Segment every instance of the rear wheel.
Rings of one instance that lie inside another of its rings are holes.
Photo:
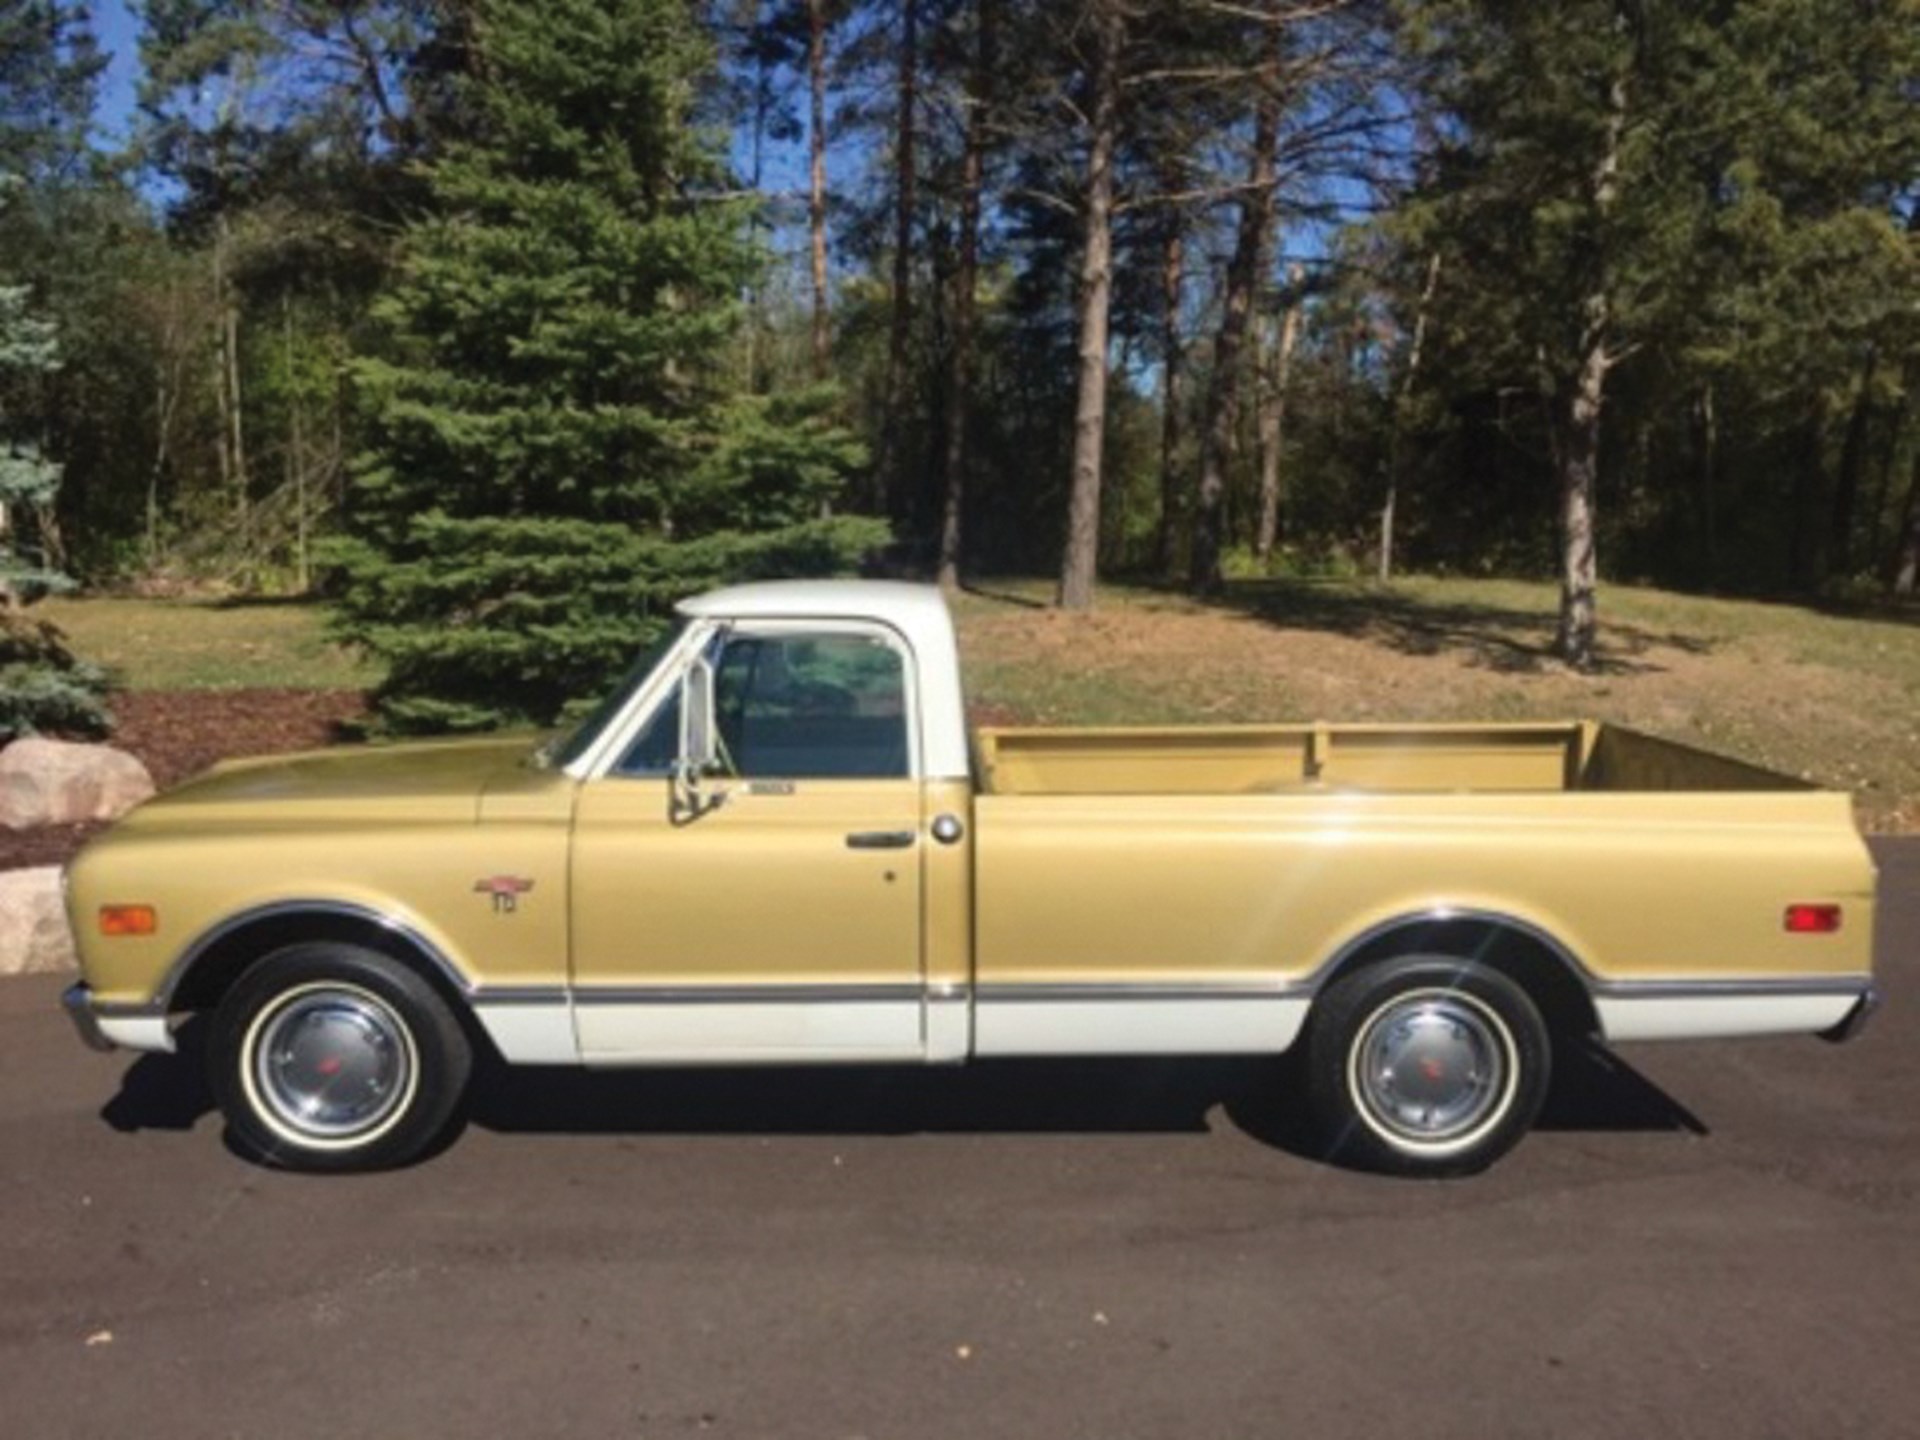
[[[1482,1170],[1514,1146],[1528,1131],[1546,1095],[1550,1066],[1550,1038],[1539,1012],[1524,990],[1503,974],[1475,962],[1446,957],[1416,955],[1365,968],[1335,981],[1317,1002],[1307,1040],[1308,1085],[1313,1105],[1335,1158],[1369,1168],[1418,1175],[1453,1175]]]
[[[252,1157],[290,1170],[337,1171],[388,1168],[413,1160],[444,1134],[454,1119],[471,1071],[471,1047],[455,1016],[426,980],[383,955],[342,943],[299,944],[273,953],[242,974],[213,1017],[209,1052],[213,1087],[238,1147]]]

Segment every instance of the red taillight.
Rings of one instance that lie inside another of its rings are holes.
[[[1784,927],[1787,932],[1798,934],[1828,934],[1840,931],[1842,923],[1842,906],[1835,904],[1802,904],[1791,904],[1785,910]]]

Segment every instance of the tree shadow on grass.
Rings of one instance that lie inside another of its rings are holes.
[[[224,611],[317,609],[325,603],[322,597],[308,593],[272,594],[236,594],[223,596],[203,603],[210,609]]]
[[[1335,634],[1372,643],[1412,656],[1462,655],[1470,666],[1511,674],[1542,673],[1562,666],[1553,647],[1555,617],[1535,610],[1490,604],[1426,600],[1398,590],[1342,582],[1279,579],[1234,582],[1208,603],[1279,628]],[[1660,673],[1666,668],[1650,656],[1658,648],[1698,655],[1711,652],[1714,643],[1695,635],[1652,629],[1602,618],[1597,674],[1614,675]]]
[[[1890,596],[1882,598],[1853,599],[1821,598],[1797,602],[1809,610],[1829,618],[1920,627],[1920,597],[1902,597]]]
[[[960,584],[962,592],[977,598],[1024,609],[1037,610],[1050,608],[1045,600],[1004,588],[994,588],[991,584],[967,579]]]

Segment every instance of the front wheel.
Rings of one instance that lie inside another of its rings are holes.
[[[457,1019],[426,980],[376,952],[345,944],[299,944],[274,952],[246,971],[221,1003],[211,1028],[212,1084],[237,1147],[251,1157],[283,1168],[313,1171],[373,1170],[406,1164],[438,1140],[452,1123],[471,1072],[471,1047]]]
[[[1308,1084],[1313,1106],[1334,1158],[1367,1168],[1419,1175],[1454,1175],[1482,1170],[1517,1144],[1531,1126],[1547,1093],[1551,1039],[1537,1008],[1517,983],[1484,965],[1449,957],[1415,956],[1355,971],[1332,984],[1316,1004],[1307,1041]]]

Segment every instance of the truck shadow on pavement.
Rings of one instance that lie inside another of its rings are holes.
[[[469,1124],[504,1133],[780,1135],[843,1135],[1099,1133],[1205,1133],[1216,1127],[1216,1112],[1252,1139],[1299,1158],[1321,1162],[1326,1152],[1306,1118],[1302,1088],[1285,1058],[1003,1060],[955,1068],[863,1067],[595,1071],[541,1067],[511,1068],[489,1059],[477,1065],[468,1111]],[[1571,1047],[1557,1058],[1554,1085],[1536,1127],[1549,1132],[1708,1131],[1700,1119],[1628,1064],[1598,1045]],[[99,1113],[115,1131],[190,1130],[215,1109],[205,1078],[203,1022],[195,1019],[180,1027],[176,1055],[143,1055],[126,1069],[120,1090]]]

